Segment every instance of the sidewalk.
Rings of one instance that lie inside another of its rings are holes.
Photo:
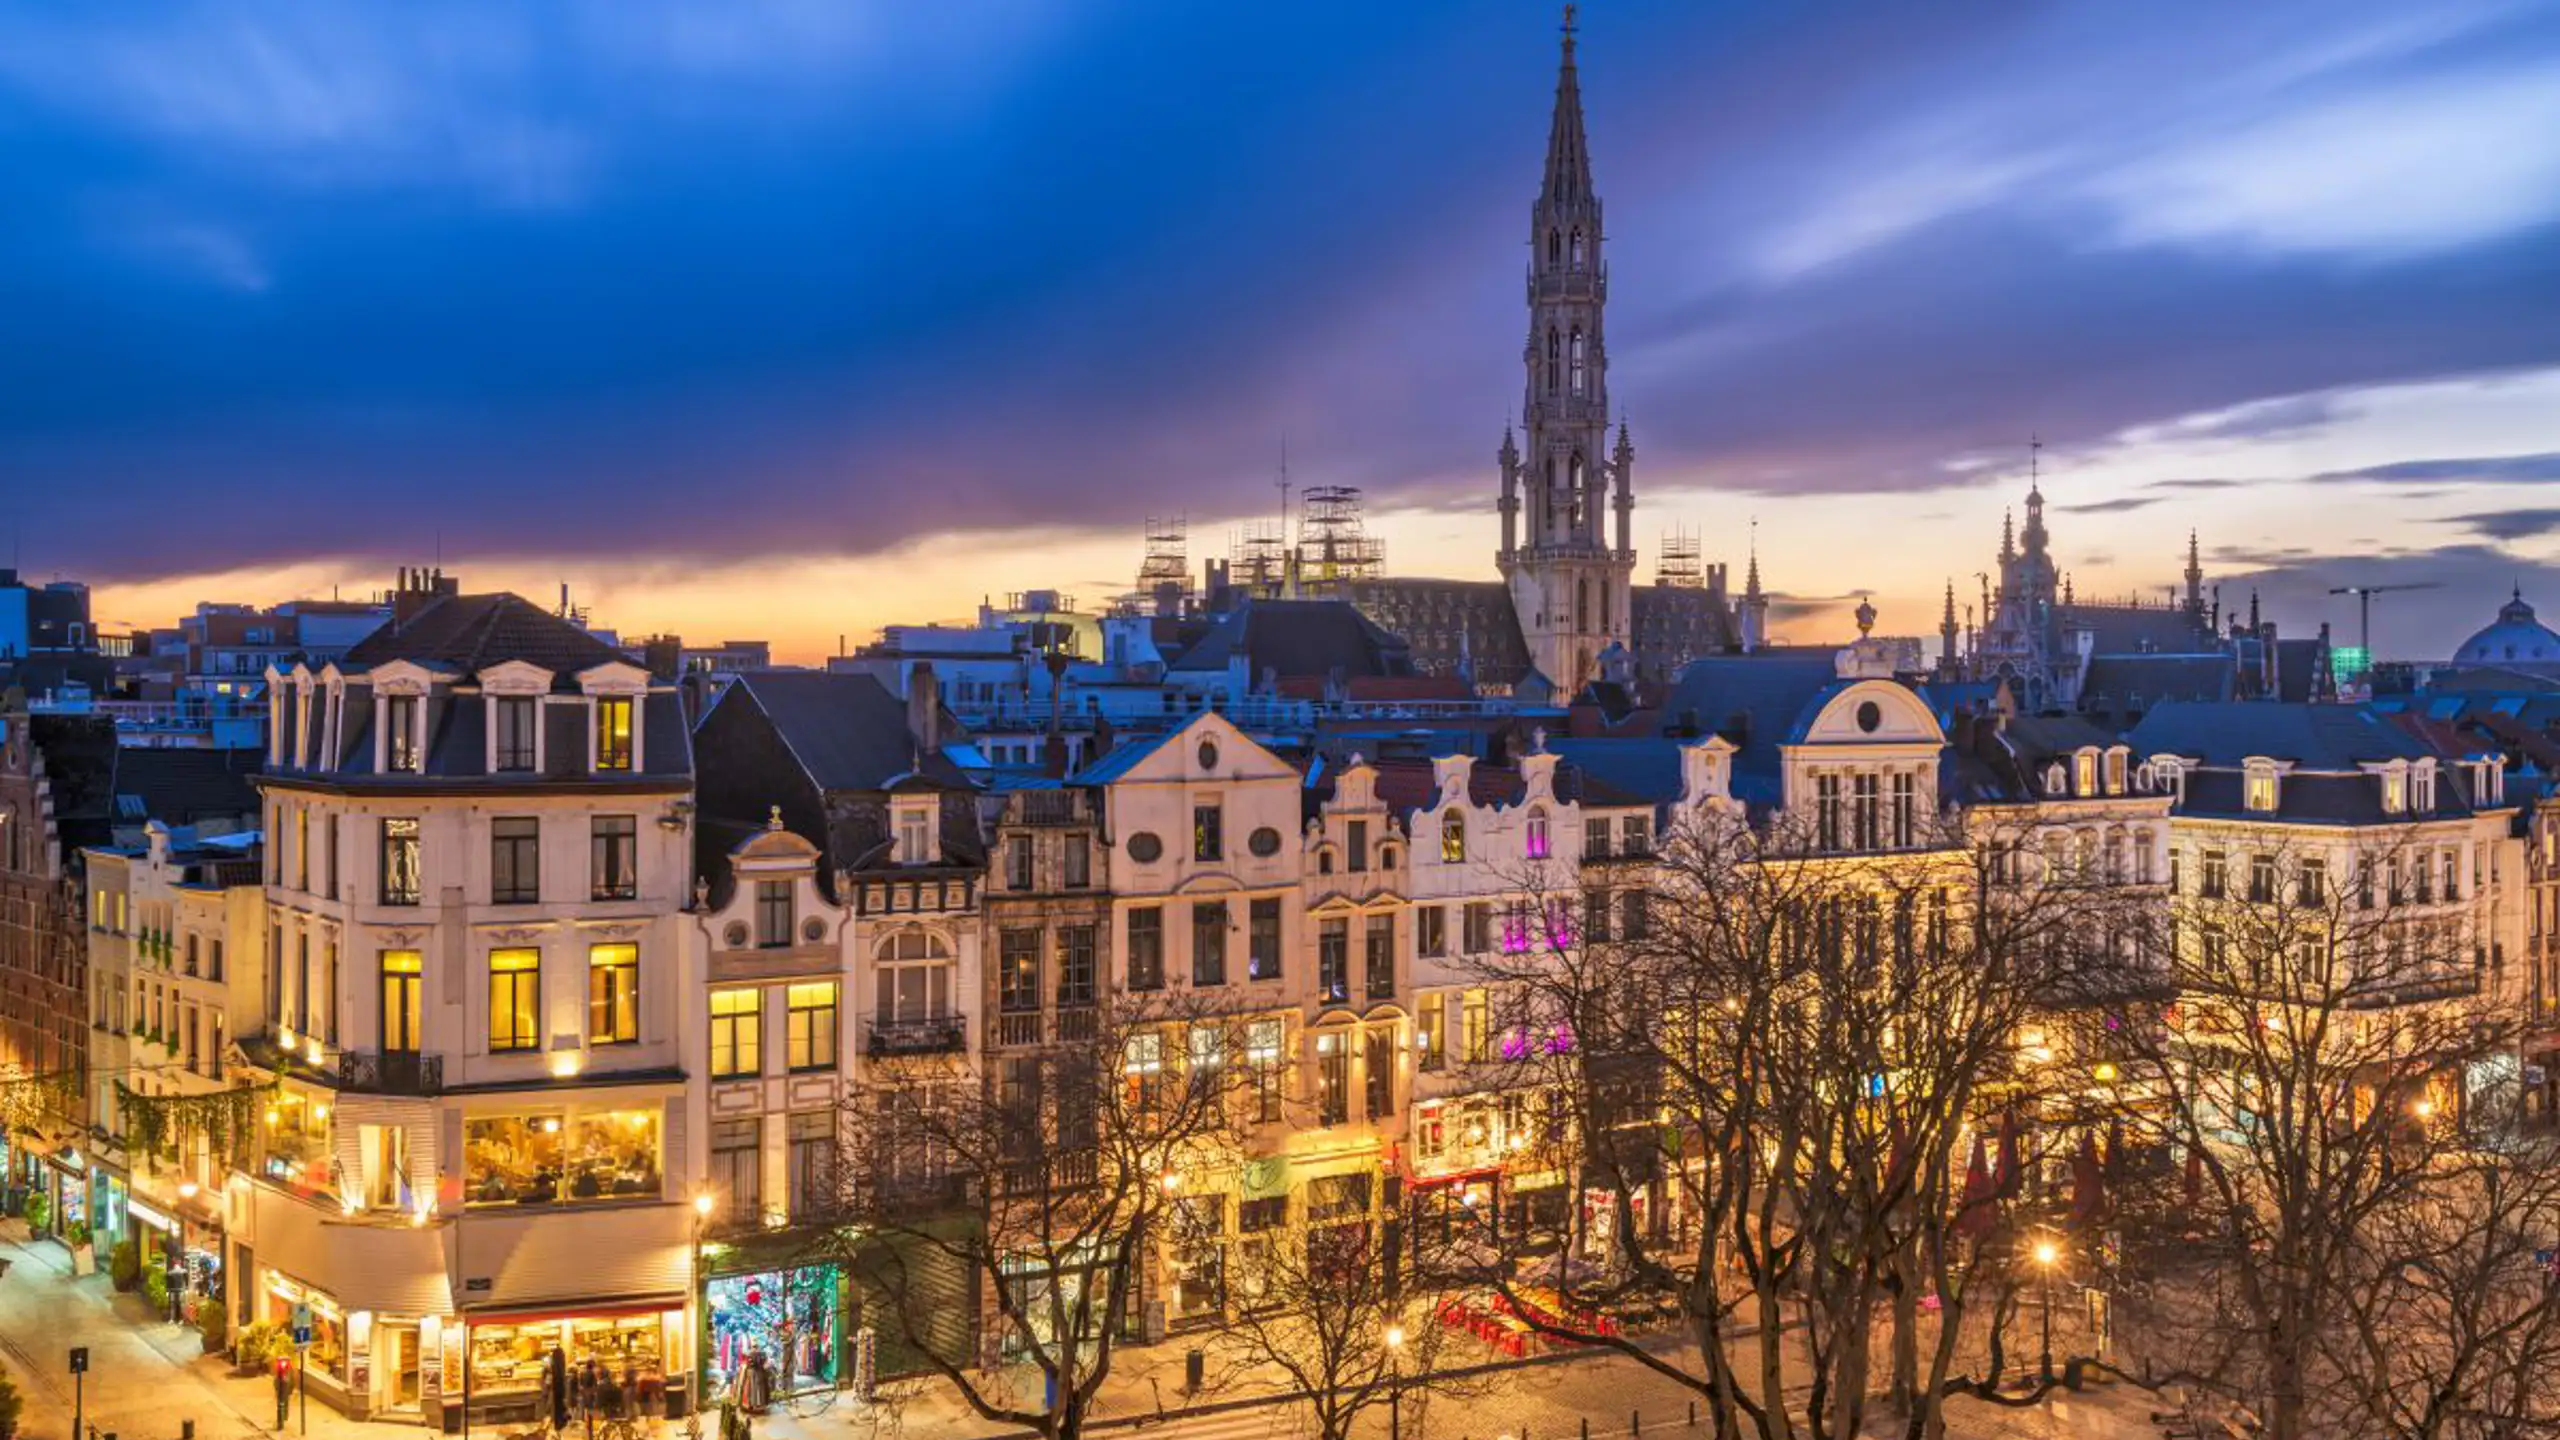
[[[112,1433],[120,1440],[177,1440],[184,1421],[193,1420],[197,1440],[263,1440],[274,1435],[272,1389],[264,1377],[232,1378],[225,1361],[205,1357],[196,1331],[155,1316],[139,1296],[117,1294],[105,1273],[73,1278],[67,1252],[50,1241],[30,1241],[22,1223],[0,1221],[0,1257],[12,1262],[0,1283],[0,1355],[28,1401],[19,1432],[27,1440],[72,1440],[75,1385],[67,1367],[70,1347],[86,1346],[91,1366],[82,1383],[86,1423],[102,1436]],[[425,1432],[413,1425],[359,1423],[315,1402],[309,1408],[308,1433],[317,1440],[419,1440]]]
[[[118,1295],[105,1275],[72,1278],[67,1253],[51,1242],[31,1242],[17,1221],[0,1221],[0,1255],[12,1263],[0,1283],[0,1356],[28,1399],[20,1433],[29,1440],[72,1440],[73,1385],[66,1364],[70,1346],[89,1347],[85,1418],[98,1433],[122,1440],[176,1440],[188,1419],[205,1440],[421,1440],[429,1433],[413,1422],[354,1422],[319,1402],[300,1407],[280,1437],[273,1427],[272,1389],[266,1376],[233,1376],[226,1360],[204,1356],[195,1331],[154,1316],[138,1296]],[[1475,1440],[1574,1440],[1586,1418],[1595,1435],[1624,1435],[1631,1415],[1641,1417],[1644,1435],[1683,1433],[1691,1392],[1625,1358],[1594,1351],[1564,1351],[1523,1361],[1501,1361],[1469,1384],[1441,1391],[1418,1383],[1405,1398],[1403,1436]],[[1277,1376],[1257,1376],[1194,1400],[1182,1391],[1187,1343],[1179,1338],[1120,1350],[1093,1413],[1093,1429],[1155,1440],[1221,1440],[1301,1433],[1311,1427],[1308,1410]],[[784,1402],[753,1423],[758,1440],[991,1440],[1024,1432],[980,1418],[938,1377],[888,1382],[873,1403],[840,1394]],[[1978,1404],[1960,1405],[1953,1432],[1967,1440],[2057,1440],[2064,1436],[2152,1437],[2158,1431],[2144,1422],[2155,1402],[2130,1386],[2058,1396],[2045,1406],[2013,1410]],[[1034,1367],[1016,1366],[997,1377],[1008,1393],[1036,1405],[1043,1381]],[[1449,1358],[1452,1366],[1498,1358],[1471,1350]],[[2064,1326],[2057,1323],[2057,1350],[2067,1350]],[[661,1440],[678,1440],[682,1428],[667,1426]],[[1368,1428],[1385,1435],[1383,1410]]]

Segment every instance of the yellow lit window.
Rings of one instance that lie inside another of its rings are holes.
[[[489,1047],[493,1052],[532,1050],[540,1045],[540,951],[531,949],[494,950],[490,955],[489,1006]]]
[[[838,990],[834,981],[794,983],[787,988],[787,1064],[792,1071],[833,1069],[837,1063]]]
[[[591,1044],[634,1044],[638,1039],[637,1004],[639,963],[636,943],[597,944],[590,947],[589,1038]]]
[[[710,994],[710,1061],[713,1077],[721,1079],[751,1077],[761,1073],[760,1044],[762,990],[754,988],[715,990]]]
[[[627,697],[602,697],[596,701],[596,769],[600,771],[630,771],[633,767],[633,701]]]

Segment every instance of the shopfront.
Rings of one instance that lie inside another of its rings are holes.
[[[846,1336],[844,1283],[841,1268],[831,1263],[711,1277],[706,1286],[711,1346],[707,1364],[714,1387],[732,1386],[750,1365],[761,1363],[775,1396],[840,1387]]]
[[[572,1374],[593,1361],[610,1384],[647,1396],[663,1397],[670,1388],[670,1357],[682,1357],[685,1311],[671,1304],[592,1309],[573,1314],[548,1313],[473,1317],[465,1327],[445,1326],[440,1388],[449,1404],[467,1394],[474,1423],[535,1419],[547,1411],[545,1380],[551,1354],[557,1349]],[[680,1394],[684,1388],[680,1373],[671,1386]],[[665,1414],[664,1399],[658,1399],[658,1413]],[[445,1428],[455,1428],[455,1417],[448,1417]]]
[[[353,1399],[360,1389],[351,1371],[348,1316],[334,1294],[271,1269],[266,1272],[257,1301],[255,1320],[289,1328],[294,1322],[297,1306],[308,1307],[311,1341],[302,1354],[303,1378],[314,1394],[341,1411],[360,1414],[364,1408]]]

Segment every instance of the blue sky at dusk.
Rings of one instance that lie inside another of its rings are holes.
[[[1054,584],[1094,601],[1130,583],[1143,516],[1187,512],[1196,560],[1272,509],[1282,441],[1296,482],[1363,485],[1399,572],[1490,576],[1494,449],[1519,397],[1525,227],[1553,97],[1557,13],[1546,4],[659,3],[18,7],[1,14],[0,530],[34,574],[90,578],[105,618],[158,624],[192,601],[368,589],[437,552],[472,583],[544,594],[564,580],[622,629],[767,636],[801,659],[890,621],[948,617],[987,593]],[[2164,593],[2194,526],[2229,605],[2255,588],[2289,628],[2353,618],[2325,589],[2354,581],[2442,581],[2376,614],[2384,654],[2442,655],[2518,584],[2560,617],[2560,15],[2547,3],[1713,5],[1596,0],[1583,6],[1583,92],[1610,229],[1612,393],[1633,423],[1643,548],[1677,525],[1739,571],[1752,519],[1789,639],[1837,634],[1845,596],[1873,591],[1892,631],[1933,630],[1944,584],[1970,595],[2040,433],[2057,548],[2083,594]]]

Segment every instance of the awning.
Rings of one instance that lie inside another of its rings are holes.
[[[251,1238],[259,1263],[333,1295],[348,1311],[370,1311],[409,1317],[450,1313],[450,1294],[435,1231],[394,1220],[362,1221],[328,1214],[311,1204],[262,1185],[254,1187]]]
[[[621,1304],[648,1306],[689,1289],[693,1213],[690,1207],[672,1202],[598,1206],[470,1211],[439,1226],[448,1274],[455,1276],[447,1304],[477,1315],[519,1310],[593,1314],[595,1306]]]

